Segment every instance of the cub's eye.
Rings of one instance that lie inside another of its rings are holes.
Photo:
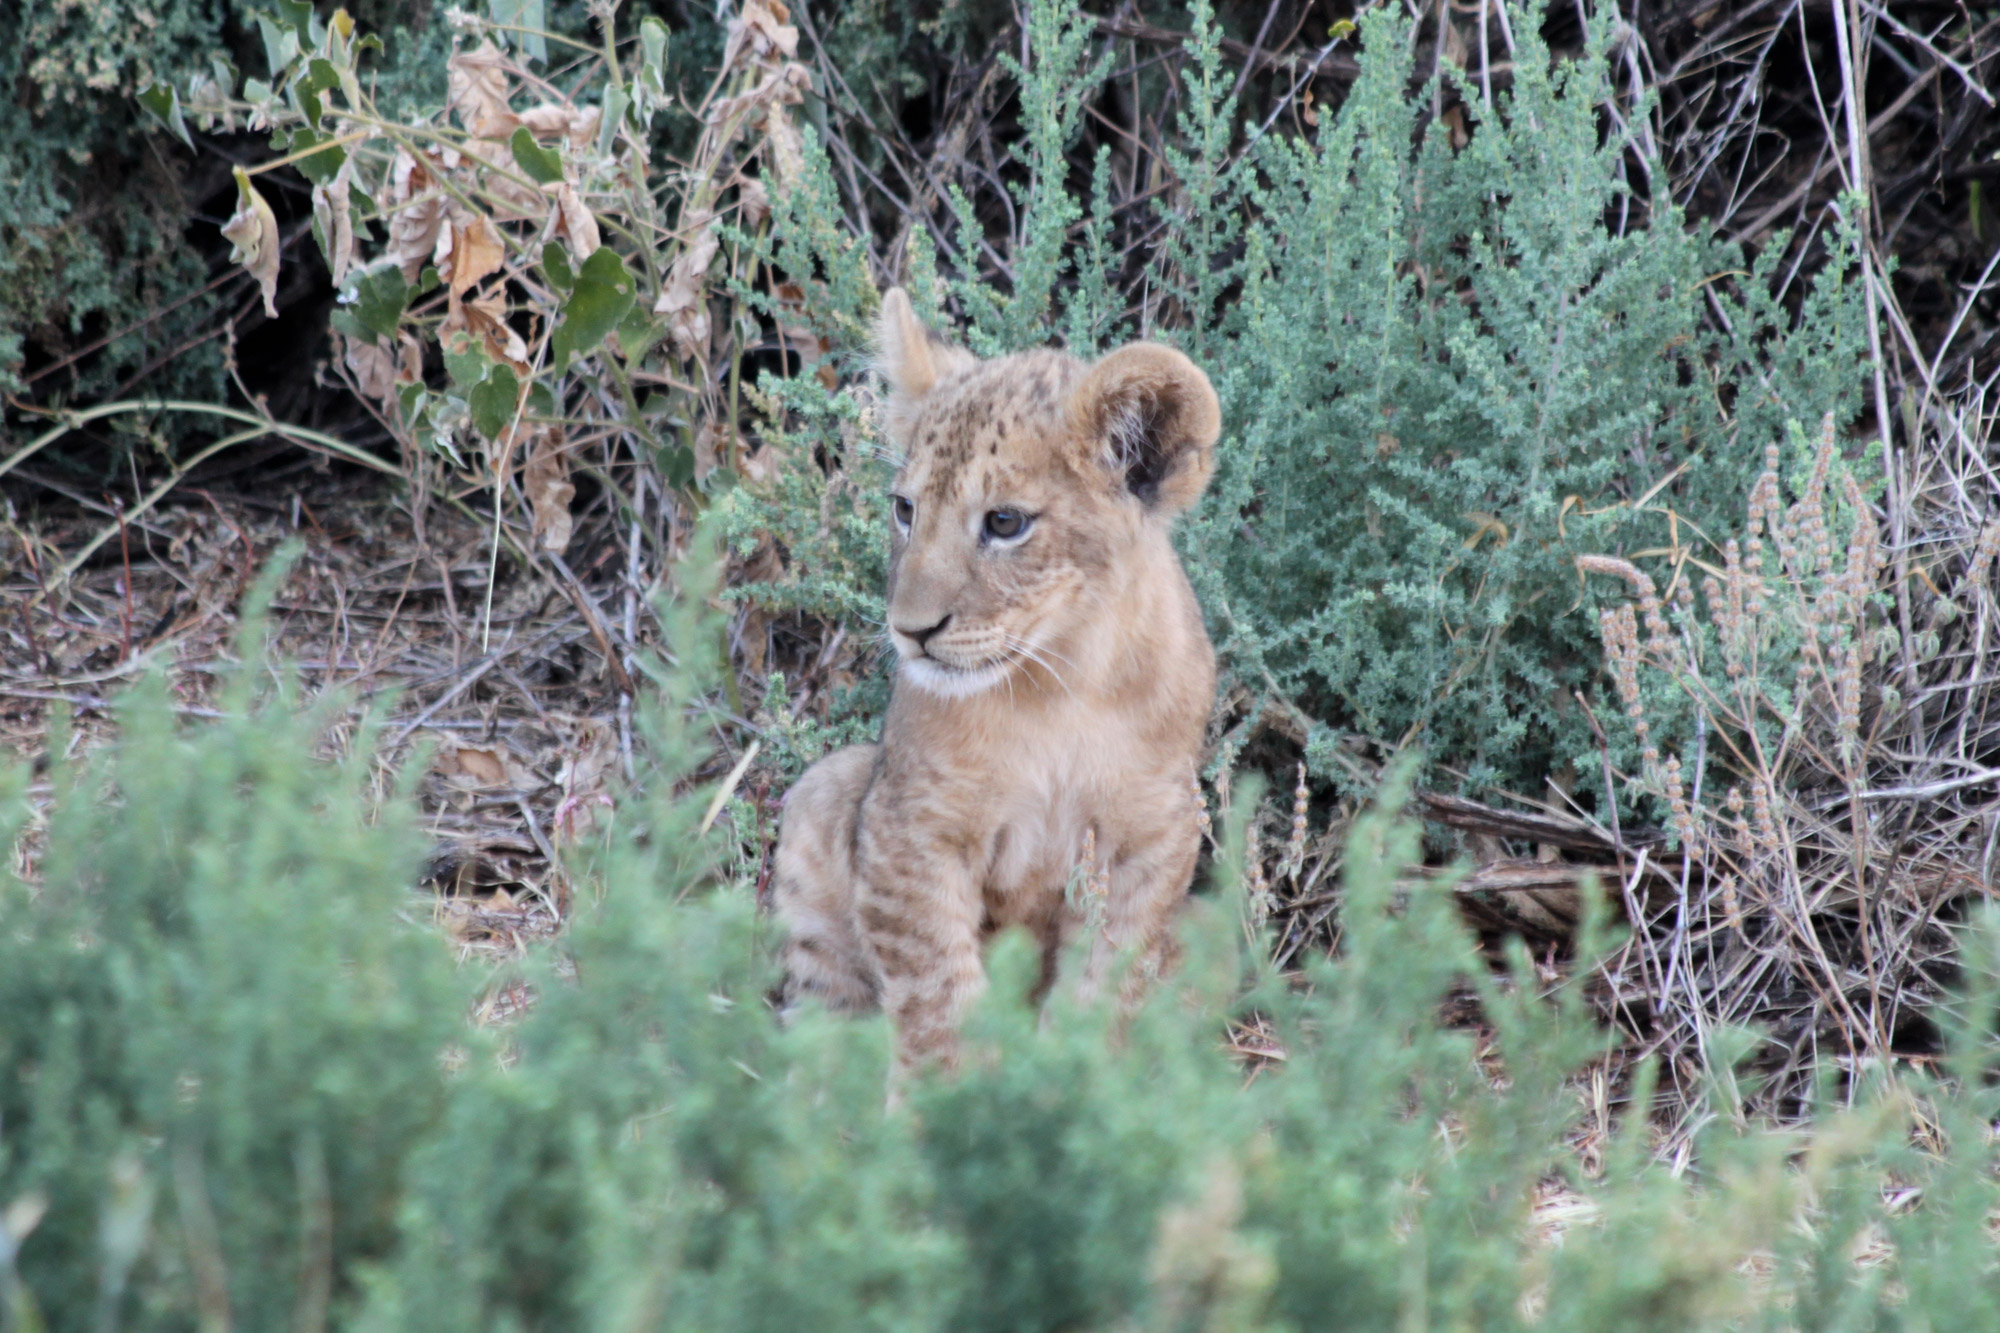
[[[984,535],[992,540],[1010,541],[1020,537],[1027,531],[1032,522],[1032,518],[1012,509],[996,509],[987,513],[984,520]]]
[[[899,495],[892,498],[892,509],[894,520],[899,528],[906,531],[910,528],[914,513],[914,504],[908,499]]]

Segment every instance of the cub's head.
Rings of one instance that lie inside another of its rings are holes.
[[[889,386],[886,431],[904,461],[893,488],[888,623],[905,683],[934,693],[959,697],[991,688],[1024,668],[1066,678],[1075,633],[1095,618],[1119,613],[1117,602],[1141,566],[1156,570],[1167,524],[1200,495],[1210,478],[1220,423],[1218,400],[1204,373],[1178,351],[1153,343],[1133,343],[1091,364],[1049,350],[984,361],[936,339],[920,324],[902,290],[885,296],[880,327],[881,365]]]

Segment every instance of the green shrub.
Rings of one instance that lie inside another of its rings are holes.
[[[418,866],[409,800],[371,766],[365,728],[333,760],[315,759],[339,704],[299,714],[246,667],[218,723],[182,725],[157,682],[125,698],[117,744],[55,775],[31,877],[0,880],[0,1302],[9,1328],[698,1329],[1878,1329],[1987,1327],[2000,1300],[1986,1220],[2000,1200],[1988,1165],[2000,929],[1972,931],[1943,1083],[1881,1089],[1796,1137],[1744,1130],[1724,1084],[1683,1171],[1656,1162],[1644,1117],[1632,1117],[1591,1177],[1570,1144],[1585,1111],[1574,1078],[1606,1043],[1573,990],[1544,1000],[1524,955],[1498,977],[1482,962],[1445,889],[1402,878],[1419,851],[1415,829],[1378,812],[1358,824],[1346,864],[1347,953],[1311,961],[1298,985],[1270,975],[1223,856],[1225,894],[1190,911],[1187,964],[1129,1023],[1097,1011],[1031,1009],[1032,949],[1003,940],[961,1075],[912,1087],[907,1110],[885,1110],[887,1027],[811,1013],[782,1029],[766,1003],[773,970],[747,885],[719,882],[699,821],[708,793],[680,788],[700,757],[698,679],[669,672],[648,726],[654,769],[576,866],[579,905],[569,935],[495,975],[455,963],[408,897]],[[1247,1079],[1218,1041],[1224,1017],[1256,1013],[1285,1055]],[[481,1030],[466,1017],[477,985],[518,981],[535,997],[513,1026]],[[668,616],[676,643],[719,634],[698,579]],[[1537,1237],[1537,1198],[1558,1182],[1574,1193],[1561,1245]],[[1440,1026],[1441,1000],[1476,994],[1491,1035]],[[1741,1034],[1715,1033],[1718,1061],[1748,1047]],[[1921,1107],[1929,1154],[1913,1148],[1911,1109]]]
[[[1284,695],[1320,723],[1307,749],[1321,777],[1347,781],[1332,754],[1339,733],[1360,733],[1388,749],[1417,746],[1473,783],[1502,781],[1526,792],[1595,750],[1573,693],[1597,677],[1595,625],[1573,560],[1583,552],[1719,559],[1704,540],[1740,503],[1783,422],[1852,413],[1866,337],[1858,285],[1830,275],[1791,314],[1774,301],[1776,245],[1759,264],[1693,230],[1661,191],[1647,201],[1626,182],[1632,162],[1664,179],[1625,132],[1604,133],[1613,11],[1604,8],[1580,60],[1555,64],[1523,16],[1512,87],[1487,112],[1469,90],[1470,140],[1460,149],[1430,116],[1437,80],[1413,80],[1410,20],[1384,9],[1363,23],[1360,80],[1314,138],[1256,135],[1230,101],[1216,33],[1199,7],[1183,115],[1168,155],[1180,188],[1159,205],[1163,230],[1144,279],[1179,323],[1145,332],[1179,341],[1210,373],[1224,402],[1225,432],[1212,494],[1181,529],[1181,546],[1230,669],[1252,692]],[[1086,357],[1142,331],[1117,320],[1105,264],[1110,216],[1102,158],[1088,195],[1073,185],[1077,110],[1102,78],[1061,5],[1030,6],[1030,65],[1019,68],[1022,241],[1009,255],[1013,285],[956,270],[933,282],[928,247],[914,243],[908,276],[921,307],[943,297],[966,321],[958,335],[986,354],[1056,338]],[[742,507],[737,533],[772,533],[795,555],[796,587],[750,590],[773,604],[856,619],[880,615],[876,562],[858,556],[883,474],[825,406],[805,411],[808,384],[780,396],[791,417],[773,429],[815,443],[842,468],[824,490],[810,474]],[[819,272],[838,206],[830,191],[775,219],[774,261],[795,275]],[[859,327],[868,311],[835,284],[808,284],[814,296]],[[957,254],[975,253],[982,234],[970,200],[957,195]]]

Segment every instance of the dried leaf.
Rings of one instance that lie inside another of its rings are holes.
[[[416,383],[422,381],[424,351],[423,346],[411,332],[401,332],[398,342],[397,380],[402,383]]]
[[[737,180],[740,216],[743,222],[752,227],[760,226],[770,216],[771,204],[769,193],[761,180],[755,177],[739,176]]]
[[[654,307],[654,313],[670,316],[674,340],[684,358],[696,356],[706,350],[710,331],[705,298],[705,280],[707,271],[720,247],[712,218],[705,218],[671,267]]]
[[[505,748],[468,746],[447,740],[440,748],[434,766],[436,772],[454,786],[470,789],[509,789],[532,792],[542,784]]]
[[[489,218],[483,214],[469,213],[453,208],[448,250],[441,235],[436,261],[442,275],[446,272],[446,259],[449,261],[449,290],[454,297],[462,297],[476,284],[502,267],[506,257],[505,242]]]
[[[702,482],[713,472],[720,462],[719,446],[722,436],[711,419],[703,418],[697,427],[693,449],[695,461],[695,478]]]
[[[751,50],[760,57],[767,57],[774,52],[788,59],[797,54],[798,28],[789,24],[789,10],[778,0],[746,0],[741,19],[731,24],[732,45],[737,39],[738,28],[749,38]]]
[[[518,179],[520,171],[508,142],[472,138],[463,144],[464,156],[475,159],[493,170],[481,177],[480,187],[497,216],[505,220],[539,220],[546,212],[546,200],[539,190]]]
[[[356,339],[339,334],[344,345],[342,360],[354,378],[358,390],[366,398],[385,404],[393,400],[397,378],[397,367],[392,357],[374,341]]]
[[[519,376],[529,374],[528,352],[525,342],[507,321],[508,307],[503,295],[495,294],[484,298],[463,301],[452,298],[446,316],[438,327],[439,343],[448,345],[452,334],[463,333],[479,339],[492,359],[509,363]]]
[[[746,482],[752,485],[760,485],[773,481],[781,475],[784,469],[786,457],[784,450],[772,441],[766,440],[752,452],[746,453],[740,458],[740,471]]]
[[[326,244],[331,280],[336,288],[342,287],[353,266],[354,256],[354,240],[350,204],[353,157],[348,157],[330,183],[313,186],[312,205]]]
[[[233,245],[232,259],[241,264],[258,283],[267,317],[276,318],[275,293],[280,261],[280,236],[274,213],[269,205],[253,186],[244,170],[238,167],[234,173],[239,190],[239,208],[222,228],[222,233]]]
[[[440,757],[439,767],[449,777],[464,779],[472,785],[497,787],[506,785],[507,774],[504,761],[498,751],[471,747],[461,747],[451,754],[448,768],[444,757]]]
[[[569,479],[569,468],[560,433],[555,430],[542,430],[531,439],[525,470],[525,488],[532,512],[534,537],[545,549],[559,554],[566,549],[571,537],[573,522],[569,507],[577,489]]]
[[[503,55],[488,38],[472,50],[454,55],[448,62],[449,105],[465,129],[477,138],[505,140],[521,122],[508,105],[508,82]]]
[[[561,182],[550,189],[554,204],[554,230],[569,240],[572,257],[579,261],[586,259],[601,245],[600,231],[593,215],[569,183]]]
[[[406,282],[414,283],[436,247],[444,222],[446,201],[442,194],[431,194],[435,181],[428,164],[400,149],[391,170],[389,199],[391,211],[389,221],[389,241],[385,254],[399,265]]]
[[[597,106],[578,108],[556,104],[542,104],[519,114],[517,120],[539,138],[564,137],[575,151],[583,151],[595,145],[602,122],[602,108]]]
[[[789,63],[770,72],[757,84],[743,93],[714,102],[705,114],[705,123],[711,126],[725,126],[739,119],[755,119],[748,114],[758,109],[802,103],[811,85],[810,72],[801,64]]]

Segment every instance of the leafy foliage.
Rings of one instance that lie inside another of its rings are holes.
[[[1031,948],[1003,940],[963,1074],[914,1087],[909,1111],[885,1111],[886,1028],[810,1014],[781,1029],[764,1001],[772,971],[746,889],[716,880],[700,789],[673,794],[701,754],[680,719],[704,682],[671,672],[648,724],[656,769],[576,870],[590,890],[564,944],[487,977],[455,964],[443,940],[403,917],[416,868],[408,804],[372,771],[364,732],[337,762],[308,758],[331,713],[297,715],[247,667],[232,684],[224,721],[184,729],[156,684],[127,696],[117,745],[55,780],[34,877],[0,884],[0,1303],[13,1327],[520,1328],[1349,1328],[1422,1323],[1484,1329],[1983,1327],[2000,1293],[1985,1226],[1997,1194],[1986,1157],[2000,932],[1975,929],[1952,1025],[1951,1091],[1918,1081],[1939,1158],[1912,1152],[1904,1093],[1827,1113],[1808,1140],[1733,1129],[1726,1087],[1687,1173],[1653,1162],[1640,1121],[1612,1140],[1594,1176],[1569,1145],[1582,1108],[1568,1088],[1605,1042],[1574,993],[1538,998],[1525,956],[1502,978],[1485,967],[1444,891],[1397,888],[1418,850],[1415,829],[1379,812],[1357,827],[1347,866],[1349,950],[1287,985],[1232,918],[1246,909],[1235,887],[1189,914],[1187,966],[1119,1034],[1104,1011],[1033,1012]],[[1227,1013],[1258,1013],[1288,1057],[1246,1083],[1214,1038]],[[532,1004],[512,1027],[480,1029],[462,1019],[476,983],[526,985]],[[1439,1000],[1470,987],[1493,1027],[1490,1047],[1435,1022]],[[697,576],[669,615],[683,644],[719,633]],[[1557,1181],[1571,1193],[1562,1246],[1539,1239],[1537,1201]],[[1916,1190],[1915,1204],[1884,1204],[1891,1176]],[[1867,1236],[1886,1237],[1867,1266],[1852,1257]],[[1240,818],[1221,865],[1240,864]]]
[[[1574,695],[1596,677],[1594,630],[1573,560],[1583,552],[1715,560],[1706,540],[1749,488],[1761,446],[1790,420],[1852,413],[1866,339],[1858,285],[1831,274],[1790,314],[1771,296],[1777,275],[1691,229],[1668,200],[1641,197],[1627,179],[1645,147],[1622,132],[1604,133],[1611,13],[1603,11],[1584,58],[1556,64],[1524,21],[1512,89],[1493,98],[1460,144],[1430,114],[1438,78],[1415,79],[1409,21],[1383,10],[1363,24],[1360,80],[1315,138],[1261,133],[1239,121],[1214,29],[1198,9],[1187,98],[1171,161],[1182,188],[1158,204],[1162,236],[1147,269],[1163,322],[1140,328],[1109,314],[1101,160],[1089,194],[1079,194],[1067,115],[1100,79],[1058,6],[1029,13],[1029,63],[1015,67],[1023,124],[1014,197],[1021,216],[1006,280],[963,261],[991,241],[968,198],[956,196],[955,263],[932,291],[929,247],[912,243],[909,283],[963,313],[968,344],[987,354],[1040,343],[1060,331],[1082,356],[1138,333],[1182,342],[1217,382],[1226,418],[1216,487],[1182,532],[1182,548],[1235,677],[1256,693],[1282,696],[1319,721],[1308,754],[1323,778],[1346,781],[1332,751],[1341,733],[1358,733],[1389,749],[1417,745],[1473,783],[1506,781],[1526,790],[1596,752]],[[871,585],[827,586],[860,566],[807,542],[792,606],[825,614],[841,603],[867,607]],[[753,503],[754,524],[791,542],[838,482],[819,494],[780,494]],[[824,433],[818,439],[865,491],[866,466]],[[775,223],[781,246],[812,219],[795,214]]]

